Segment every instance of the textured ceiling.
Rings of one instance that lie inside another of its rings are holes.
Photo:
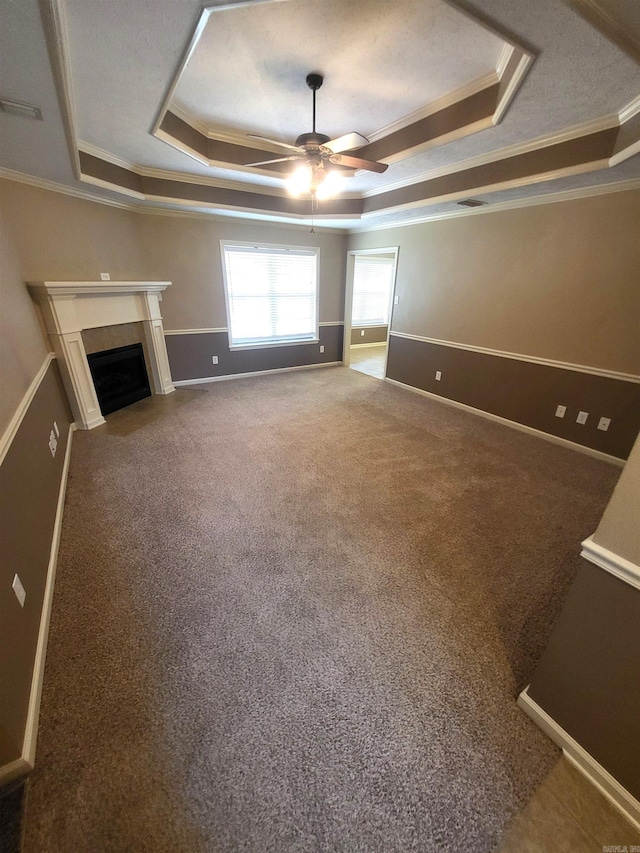
[[[525,46],[536,58],[499,123],[392,161],[385,175],[359,174],[348,182],[348,193],[356,195],[414,183],[482,156],[499,158],[501,150],[615,115],[640,95],[640,69],[630,56],[561,0],[477,0],[455,3],[433,0],[287,0],[212,12],[202,38],[177,83],[172,101],[208,128],[234,134],[261,133],[288,142],[310,128],[311,96],[303,81],[310,70],[324,72],[326,81],[318,96],[318,129],[332,136],[355,130],[367,135],[495,70],[506,39]],[[74,123],[79,146],[151,172],[161,170],[186,180],[281,192],[282,179],[254,170],[208,166],[151,134],[202,12],[199,0],[53,0],[64,15]],[[131,198],[101,187],[78,183],[73,177],[37,0],[0,0],[0,89],[3,95],[41,105],[46,120],[41,123],[0,114],[0,164],[7,169],[132,204]],[[640,158],[636,155],[619,166],[484,193],[492,203],[640,178]],[[371,217],[370,224],[398,222],[452,208],[456,201],[435,201]],[[625,17],[634,16],[635,2],[608,0]],[[326,224],[360,228],[363,221],[328,217]],[[204,209],[207,205],[179,203],[180,208]],[[224,215],[246,215],[223,207]],[[178,206],[156,200],[156,206]]]
[[[211,13],[205,30],[172,98],[206,125],[223,131],[260,133],[292,142],[301,133],[311,130],[311,94],[304,83],[307,73],[317,71],[325,75],[325,83],[318,95],[318,129],[332,137],[354,130],[367,136],[435,100],[495,70],[505,42],[441,0],[322,0],[292,0],[253,7],[244,7]]]

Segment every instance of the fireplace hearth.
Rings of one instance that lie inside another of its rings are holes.
[[[137,343],[87,355],[89,365],[102,415],[107,415],[151,395],[151,390],[146,368],[142,344]]]

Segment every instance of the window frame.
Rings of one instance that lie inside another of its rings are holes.
[[[313,344],[319,344],[319,311],[320,289],[320,246],[295,245],[266,243],[262,242],[220,239],[220,259],[222,270],[227,320],[228,345],[230,350],[247,350]],[[315,306],[314,328],[313,337],[300,339],[272,339],[260,342],[232,344],[231,312],[225,251],[226,247],[254,249],[294,251],[313,253],[315,260],[315,287],[316,291]]]
[[[392,307],[391,302],[393,295],[395,284],[397,257],[393,252],[382,253],[378,252],[358,252],[354,254],[353,282],[352,305],[352,328],[387,328],[391,325]],[[355,272],[357,265],[358,258],[370,258],[378,256],[380,265],[387,265],[391,274],[390,277],[389,294],[387,300],[387,318],[386,322],[375,322],[371,321],[359,322],[353,322],[353,306],[356,294],[355,277]]]

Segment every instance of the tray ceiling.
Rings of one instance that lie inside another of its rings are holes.
[[[131,205],[167,207],[299,222],[309,216],[309,201],[289,198],[283,184],[291,164],[253,168],[246,164],[275,156],[276,147],[248,138],[249,132],[292,144],[299,134],[311,130],[311,94],[304,83],[306,74],[315,70],[326,77],[317,97],[317,129],[331,137],[356,130],[370,139],[356,154],[390,164],[384,175],[356,172],[337,199],[320,203],[320,223],[349,228],[401,223],[462,210],[456,203],[469,195],[495,204],[525,202],[546,193],[601,191],[608,184],[635,186],[640,180],[640,68],[628,46],[635,38],[623,3],[626,45],[578,13],[579,1],[477,0],[459,3],[430,0],[265,0],[202,5],[196,0],[91,0],[0,0],[3,62],[2,95],[42,105],[45,122],[32,122],[0,113],[0,158],[6,174],[29,176]],[[611,21],[621,0],[606,0]]]

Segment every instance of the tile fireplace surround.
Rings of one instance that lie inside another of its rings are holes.
[[[76,281],[37,281],[27,285],[34,299],[40,304],[49,337],[56,355],[77,426],[83,429],[91,429],[105,422],[97,398],[82,338],[82,330],[141,321],[150,364],[151,381],[153,393],[165,395],[174,391],[165,343],[163,325],[160,309],[161,292],[170,286],[171,282],[114,281],[104,282]]]

